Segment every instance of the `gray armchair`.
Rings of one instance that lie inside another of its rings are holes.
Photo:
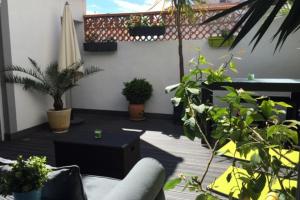
[[[118,200],[165,200],[163,189],[165,178],[165,171],[162,165],[154,159],[150,158],[144,158],[138,162],[123,180],[113,179],[108,177],[92,176],[89,175],[81,177],[78,166],[73,166],[58,168],[53,168],[53,172],[49,175],[49,180],[43,188],[42,197],[43,200]],[[0,174],[6,172],[11,168],[7,165],[14,162],[0,158]]]
[[[122,180],[111,179],[105,177],[87,176],[82,178],[84,187],[88,200],[128,200],[163,200],[165,199],[163,190],[162,190],[165,180],[165,171],[161,164],[155,160],[150,158],[145,158],[138,162],[126,177]],[[99,194],[103,194],[103,196],[99,196]]]

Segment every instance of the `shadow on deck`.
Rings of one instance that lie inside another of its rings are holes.
[[[139,122],[132,122],[125,116],[109,115],[105,114],[77,113],[77,117],[83,118],[86,121],[82,124],[72,126],[70,131],[74,130],[79,131],[92,132],[96,129],[101,129],[106,132],[112,132],[116,133],[121,131],[129,131],[141,135],[141,157],[151,157],[159,160],[166,169],[167,173],[168,179],[174,177],[181,172],[198,175],[201,175],[205,169],[206,161],[209,157],[209,151],[205,148],[201,147],[201,140],[191,141],[181,135],[182,131],[181,125],[175,125],[171,119],[155,118],[149,118],[145,121]],[[38,129],[27,131],[19,138],[11,141],[0,143],[0,156],[9,159],[15,159],[19,155],[26,157],[33,155],[38,155],[47,156],[49,165],[55,165],[54,148],[53,142],[54,134],[46,127]],[[215,159],[213,166],[208,175],[206,180],[207,184],[212,181],[227,168],[228,164],[220,159]],[[183,186],[179,186],[172,191],[166,192],[167,200],[183,200],[195,199],[195,195],[187,192],[181,192]]]

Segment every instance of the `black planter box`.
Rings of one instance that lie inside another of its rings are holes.
[[[84,43],[84,49],[85,51],[96,52],[105,52],[116,51],[117,49],[117,42],[88,42],[89,43]]]
[[[166,28],[163,26],[154,26],[150,27],[144,26],[146,27],[137,27],[129,28],[128,30],[130,35],[133,36],[155,36],[164,35],[166,31]]]

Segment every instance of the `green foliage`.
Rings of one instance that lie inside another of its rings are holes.
[[[220,34],[224,39],[227,38],[228,34],[229,36],[230,30],[226,29],[221,29],[220,32]]]
[[[223,17],[231,13],[233,13],[243,8],[247,9],[244,14],[232,29],[230,33],[226,39],[228,39],[234,34],[241,28],[232,46],[233,49],[257,24],[259,24],[260,19],[264,19],[262,24],[256,33],[251,42],[254,42],[253,50],[255,48],[270,27],[270,26],[277,16],[283,14],[287,15],[281,24],[278,29],[274,34],[273,39],[277,38],[277,43],[275,49],[276,49],[282,46],[290,34],[291,34],[299,30],[300,24],[299,16],[300,10],[300,2],[293,0],[289,1],[285,0],[272,0],[268,1],[262,0],[247,0],[243,2],[216,15],[206,20],[204,23],[208,23]]]
[[[63,105],[62,96],[65,92],[74,87],[77,86],[77,81],[84,77],[88,76],[97,72],[102,71],[98,68],[93,66],[89,68],[85,69],[83,73],[78,72],[78,69],[81,67],[82,63],[75,63],[67,68],[60,71],[57,63],[52,64],[48,65],[43,73],[41,68],[33,59],[29,58],[31,64],[31,68],[26,68],[18,66],[10,66],[5,68],[4,72],[6,72],[6,82],[18,84],[23,85],[23,89],[28,90],[35,90],[42,93],[50,95],[54,99],[54,103],[53,105],[55,110],[63,110]]]
[[[136,78],[132,80],[132,81],[124,83],[125,88],[124,88],[122,93],[130,103],[131,104],[143,104],[151,97],[153,89],[151,84],[144,79],[138,79]]]
[[[165,0],[165,3],[171,3],[170,12],[178,11],[184,15],[186,17],[190,19],[193,19],[194,17],[194,13],[193,6],[197,4],[200,4],[203,3],[199,0]]]
[[[196,197],[196,200],[219,200],[219,198],[212,195],[213,194],[207,193],[203,193],[199,195]]]
[[[207,111],[211,109],[211,105],[206,105],[201,99],[202,92],[203,92],[201,88],[205,89],[207,84],[211,84],[215,82],[231,81],[231,78],[224,73],[228,70],[235,72],[235,66],[232,61],[233,55],[228,57],[229,60],[217,68],[210,64],[203,55],[199,53],[198,57],[193,59],[188,65],[192,68],[189,73],[183,77],[181,83],[176,85],[167,87],[166,90],[167,92],[172,91],[176,88],[176,92],[174,98],[172,98],[172,102],[176,107],[181,103],[186,108],[185,113],[182,119],[184,122],[184,132],[187,137],[193,140],[196,137],[201,138],[206,137],[201,127],[206,123],[206,117],[200,117],[200,115],[205,116]],[[196,121],[199,122],[197,125]]]
[[[24,160],[22,156],[19,156],[16,162],[11,165],[11,171],[3,174],[0,178],[0,194],[5,196],[10,195],[15,192],[18,193],[30,192],[42,188],[45,183],[46,183],[48,179],[48,175],[51,170],[46,165],[46,157],[38,157],[34,156],[29,158],[28,160]]]
[[[181,83],[167,88],[166,91],[173,91],[176,86],[175,96],[171,101],[176,105],[182,104],[185,108],[185,113],[182,119],[184,133],[189,139],[200,138],[205,141],[211,151],[211,157],[208,162],[207,168],[202,177],[194,176],[179,176],[180,180],[186,182],[186,189],[202,193],[199,198],[207,198],[207,191],[203,189],[202,184],[218,147],[225,144],[230,141],[236,142],[236,152],[245,157],[251,152],[256,152],[251,157],[250,162],[244,161],[239,161],[239,165],[246,170],[249,175],[245,176],[236,176],[237,172],[233,171],[227,178],[228,183],[234,177],[241,177],[243,184],[240,189],[240,198],[250,197],[256,200],[267,183],[271,187],[277,181],[283,186],[283,179],[291,179],[297,175],[297,168],[300,163],[295,163],[287,158],[283,152],[284,148],[291,150],[295,150],[298,139],[297,127],[300,123],[295,120],[281,120],[281,115],[285,114],[285,109],[292,107],[288,104],[283,102],[276,102],[266,97],[255,98],[253,93],[245,91],[242,88],[237,90],[231,87],[223,87],[227,90],[227,94],[218,99],[226,106],[221,106],[213,105],[209,102],[204,102],[202,96],[210,92],[206,86],[218,82],[231,81],[231,78],[226,74],[228,70],[236,72],[235,64],[233,62],[233,58],[232,54],[226,62],[217,68],[213,68],[201,53],[197,58],[192,60],[190,65],[194,67],[183,79]],[[290,190],[282,187],[278,192],[288,199],[295,199],[295,190]],[[216,140],[215,144],[211,144],[207,139],[207,123],[208,121],[213,123],[212,132],[212,136]],[[282,159],[278,158],[284,158],[296,167],[289,168],[283,167]],[[274,151],[276,156],[269,154],[270,150]],[[238,161],[233,160],[233,166],[236,166]],[[267,179],[267,175],[272,176],[271,180]],[[254,173],[259,172],[259,177]]]
[[[165,24],[163,18],[161,17],[156,18],[153,22],[151,22],[149,17],[148,16],[138,15],[131,15],[128,20],[126,20],[125,24],[127,28],[142,27],[149,27],[153,26],[157,27],[160,26],[164,26]]]
[[[181,178],[177,178],[173,179],[167,182],[164,187],[164,190],[169,190],[174,189],[177,185],[181,183],[182,179],[181,181]]]

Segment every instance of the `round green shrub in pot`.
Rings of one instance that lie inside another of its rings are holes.
[[[129,82],[125,82],[124,85],[125,86],[122,93],[126,98],[129,102],[129,108],[128,108],[131,120],[144,120],[144,103],[148,100],[149,100],[152,94],[153,89],[151,84],[147,81],[144,79],[138,79],[136,78]]]
[[[0,180],[0,195],[6,196],[13,194],[15,200],[41,200],[41,194],[42,188],[48,179],[48,175],[51,170],[47,167],[46,162],[46,157],[38,157],[34,156],[29,158],[28,160],[24,160],[22,156],[19,156],[16,162],[10,165],[11,169],[1,175]]]

